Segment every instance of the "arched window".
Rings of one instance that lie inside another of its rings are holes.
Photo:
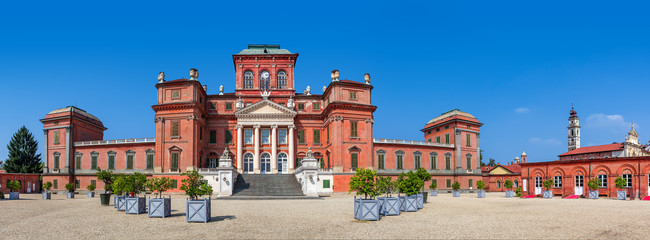
[[[248,173],[253,171],[253,154],[251,153],[246,153],[244,156],[244,163],[243,169],[244,167],[244,172]]]
[[[244,74],[244,89],[252,89],[253,87],[254,75],[252,71],[246,71]]]
[[[514,182],[514,186],[515,188],[519,187],[519,183],[517,179],[515,179]]]
[[[261,90],[270,90],[270,73],[267,71],[262,71],[260,74],[260,86]]]
[[[287,154],[283,152],[278,155],[278,172],[281,173],[287,173],[288,171],[288,161]]]
[[[261,172],[263,173],[267,173],[271,171],[270,162],[270,154],[268,153],[263,153],[261,156]]]
[[[286,82],[287,76],[285,71],[279,71],[277,74],[277,88],[280,89],[285,89],[286,87]]]
[[[499,180],[497,180],[497,188],[501,188],[501,181]]]

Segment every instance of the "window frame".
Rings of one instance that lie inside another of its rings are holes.
[[[607,175],[605,174],[598,174],[597,177],[601,182],[599,188],[607,188]],[[603,180],[604,178],[604,182]]]
[[[562,188],[563,186],[562,180],[562,176],[560,175],[555,175],[553,181],[554,185],[553,188]]]
[[[278,140],[277,140],[279,144],[287,144],[287,129],[278,129]]]
[[[404,152],[400,150],[399,150],[395,152],[395,159],[396,169],[399,170],[403,170],[404,168]]]
[[[253,89],[254,87],[254,75],[253,71],[248,70],[243,72],[243,89]]]
[[[151,170],[153,170],[155,167],[155,152],[153,149],[149,149],[145,151],[146,153],[146,169]],[[150,161],[151,159],[151,163],[150,165]]]
[[[353,138],[358,138],[358,121],[350,121],[350,137]]]
[[[435,152],[433,152],[429,154],[430,156],[430,169],[433,170],[437,170],[437,153]]]

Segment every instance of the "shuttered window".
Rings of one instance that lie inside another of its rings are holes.
[[[179,153],[175,152],[171,154],[171,169],[174,170],[178,170],[179,166]]]
[[[171,136],[174,137],[178,137],[179,135],[179,121],[173,121],[172,123]]]
[[[97,155],[92,155],[91,158],[91,169],[97,169],[98,157]]]
[[[354,169],[358,168],[358,153],[351,153],[351,168]]]
[[[351,123],[350,121],[351,126],[350,135],[352,137],[358,137],[357,126],[357,122],[353,121]]]
[[[319,144],[321,143],[320,138],[320,130],[313,130],[314,138],[313,136],[314,142],[314,144]]]
[[[226,144],[231,144],[232,142],[232,134],[231,130],[226,130],[225,133],[225,138]]]
[[[81,155],[77,155],[75,158],[75,169],[82,169],[82,157]]]
[[[154,167],[154,154],[147,154],[146,170],[147,169],[153,169]]]
[[[132,169],[134,168],[133,164],[134,166],[134,156],[133,154],[129,154],[125,157],[127,158],[126,161],[126,169]]]
[[[210,134],[210,138],[209,140],[210,142],[208,143],[215,144],[217,143],[216,136],[216,132],[215,130],[211,130],[209,134]]]
[[[299,144],[304,144],[305,142],[305,131],[303,130],[299,130],[298,133],[298,140]]]

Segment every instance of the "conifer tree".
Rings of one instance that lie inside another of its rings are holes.
[[[7,146],[8,152],[8,158],[5,162],[3,168],[9,173],[41,173],[43,168],[41,161],[41,154],[37,154],[38,147],[38,143],[33,136],[25,126],[22,126],[13,136],[10,142]]]

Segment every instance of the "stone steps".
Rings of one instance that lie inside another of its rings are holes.
[[[253,196],[282,196],[286,197],[290,196],[299,197],[304,197],[301,186],[296,180],[294,175],[280,174],[240,174],[237,178],[234,188],[232,198],[235,199],[238,197]]]

